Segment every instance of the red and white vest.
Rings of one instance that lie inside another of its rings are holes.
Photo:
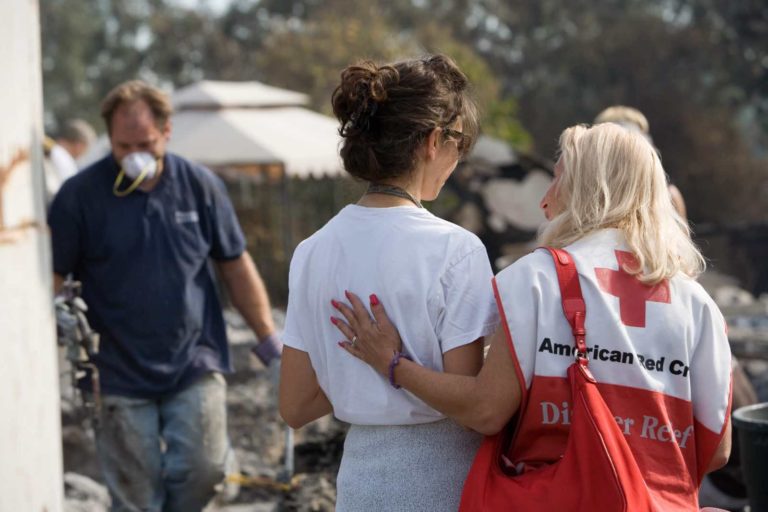
[[[690,510],[697,506],[697,488],[721,440],[730,407],[731,358],[724,320],[716,305],[699,284],[683,275],[649,288],[621,269],[621,265],[635,261],[618,230],[600,230],[566,248],[575,260],[586,305],[586,326],[591,370],[606,401],[628,441],[659,510]],[[557,277],[550,253],[539,249],[498,274],[494,281],[494,290],[523,393],[515,450],[507,458],[530,467],[558,460],[564,451],[570,420],[570,391],[565,369],[573,362],[573,336],[563,313]]]

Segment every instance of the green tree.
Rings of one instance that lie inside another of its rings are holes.
[[[83,117],[94,123],[98,120],[93,104],[94,88],[93,80],[95,72],[93,68],[95,52],[93,41],[101,37],[104,23],[103,13],[94,2],[87,0],[49,0],[41,3],[41,45],[46,125],[55,129],[61,122],[70,117]]]
[[[329,98],[342,68],[359,59],[388,61],[429,52],[443,52],[452,56],[467,73],[474,85],[486,122],[486,132],[524,148],[530,146],[530,138],[518,120],[515,99],[502,92],[502,83],[472,45],[457,40],[450,30],[436,22],[429,11],[408,0],[361,2],[350,3],[343,0],[236,0],[221,16],[214,16],[210,11],[186,8],[169,0],[136,0],[128,3],[115,0],[49,0],[41,4],[43,41],[46,124],[53,130],[68,117],[84,117],[99,127],[98,103],[113,86],[127,79],[142,78],[170,89],[205,78],[225,80],[258,80],[308,93],[315,108],[330,112]],[[451,10],[441,6],[436,12],[447,15]]]
[[[109,90],[122,81],[139,78],[158,84],[168,90],[207,77],[225,79],[254,78],[253,52],[241,51],[241,41],[234,38],[239,28],[231,23],[234,13],[222,19],[214,18],[209,12],[184,8],[163,0],[134,0],[130,2],[115,0],[47,0],[41,4],[44,99],[47,126],[53,130],[62,122],[71,117],[83,117],[99,127],[99,103]],[[261,31],[258,27],[249,34],[249,39]]]
[[[641,109],[649,118],[654,139],[661,150],[665,166],[688,200],[690,217],[696,221],[765,220],[765,192],[768,179],[765,162],[760,160],[760,143],[746,144],[743,111],[758,119],[766,103],[768,24],[768,7],[762,2],[634,0],[539,0],[475,0],[449,11],[441,21],[452,29],[454,36],[476,48],[501,78],[504,91],[519,100],[520,120],[531,133],[539,152],[552,155],[561,129],[576,123],[590,122],[601,109],[612,104],[627,104]],[[425,0],[428,9],[442,4],[438,0]]]
[[[341,16],[332,9],[318,9],[305,19],[292,18],[275,24],[265,41],[258,60],[260,70],[269,83],[307,93],[314,108],[330,114],[330,97],[338,81],[341,70],[351,63],[360,60],[388,61],[402,56],[418,53],[418,49],[412,40],[400,37],[393,31],[374,4],[355,3]]]
[[[502,81],[493,71],[487,61],[480,56],[476,49],[455,38],[450,30],[433,21],[422,25],[414,34],[424,48],[431,53],[441,52],[451,56],[466,74],[473,86],[481,112],[482,131],[486,134],[503,140],[520,150],[529,151],[532,146],[532,141],[529,133],[523,126],[519,119],[517,101],[510,95],[502,93]]]
[[[693,220],[764,219],[766,167],[759,157],[768,153],[768,76],[768,7],[763,0],[496,0],[373,0],[367,3],[338,0],[234,0],[223,15],[182,7],[170,0],[47,0],[41,3],[46,121],[49,127],[72,115],[98,121],[98,102],[115,83],[134,77],[146,78],[170,88],[203,78],[236,80],[255,79],[309,93],[314,107],[329,112],[329,97],[342,68],[359,58],[389,60],[438,50],[452,55],[472,79],[482,108],[485,132],[544,154],[552,154],[560,130],[571,124],[591,121],[596,113],[609,104],[620,103],[638,107],[646,113],[670,174],[688,197]],[[706,201],[719,197],[725,186],[730,192],[711,209]]]
[[[417,27],[404,28],[396,26],[390,19],[404,18],[403,11],[398,11],[386,2],[357,3],[353,5],[337,0],[328,0],[321,5],[295,2],[289,6],[283,6],[282,14],[287,15],[265,40],[258,66],[270,83],[307,92],[314,108],[330,114],[330,96],[338,81],[340,71],[349,64],[362,59],[388,61],[430,53],[444,53],[454,58],[472,82],[483,114],[483,127],[486,133],[506,140],[523,149],[530,147],[530,137],[517,119],[516,102],[512,97],[502,95],[501,83],[481,56],[470,46],[454,38],[450,31],[433,22],[427,22]],[[410,12],[417,12],[411,3]]]

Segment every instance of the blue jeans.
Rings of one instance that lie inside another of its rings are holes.
[[[96,450],[105,480],[112,497],[112,512],[200,512],[216,492],[214,487],[223,480],[228,457],[232,457],[226,430],[226,383],[220,373],[208,373],[187,388],[175,394],[158,399],[142,399],[111,395],[102,396],[101,422],[96,429]]]

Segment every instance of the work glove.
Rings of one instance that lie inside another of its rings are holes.
[[[77,341],[78,337],[78,313],[82,314],[86,312],[88,308],[85,303],[81,298],[77,297],[69,299],[62,295],[57,295],[54,299],[54,303],[56,319],[57,339],[60,345],[66,345],[72,341]]]
[[[265,337],[261,338],[259,342],[251,347],[251,351],[261,362],[265,367],[269,367],[274,360],[279,360],[281,356],[283,345],[277,334],[273,332]]]
[[[276,332],[262,338],[259,343],[251,347],[251,351],[267,369],[272,387],[275,400],[279,388],[280,370],[280,362],[283,345]]]
[[[54,299],[57,334],[57,341],[59,345],[66,347],[68,360],[73,363],[87,363],[91,357],[99,352],[99,334],[92,330],[86,316],[88,308],[84,300],[78,296],[68,296],[64,294],[59,294]]]
[[[54,308],[56,312],[56,338],[60,345],[66,345],[66,341],[70,339],[76,339],[77,335],[77,316],[63,296],[57,296],[53,301]]]

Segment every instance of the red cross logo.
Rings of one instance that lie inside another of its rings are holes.
[[[634,276],[626,272],[623,268],[636,268],[638,264],[634,255],[630,252],[616,250],[615,254],[619,265],[619,270],[604,268],[595,268],[597,280],[602,291],[619,298],[620,314],[621,322],[628,326],[645,328],[646,314],[646,302],[651,301],[663,303],[671,303],[668,281],[664,281],[653,286],[645,285]]]

